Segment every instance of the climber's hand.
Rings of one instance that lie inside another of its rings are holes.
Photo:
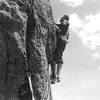
[[[66,38],[66,44],[70,43],[69,42]]]
[[[65,36],[61,36],[62,41],[65,41],[67,45],[69,43],[68,38],[67,40]]]
[[[61,36],[61,38],[64,42],[65,41],[67,40],[65,36]]]

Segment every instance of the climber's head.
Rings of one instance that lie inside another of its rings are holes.
[[[62,16],[60,20],[61,24],[66,25],[70,22],[68,22],[69,20],[69,16],[68,15],[64,15],[63,18]]]

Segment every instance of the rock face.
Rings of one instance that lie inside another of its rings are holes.
[[[50,0],[0,0],[0,100],[21,100],[23,99],[18,98],[18,90],[21,84],[25,83],[25,71],[29,71],[31,78],[32,87],[35,100],[48,100],[50,88],[49,74],[48,63],[51,58],[52,52],[54,51],[56,42],[55,35],[55,30],[54,23],[52,15],[52,10],[50,4]],[[27,98],[23,100],[29,100],[29,98]]]

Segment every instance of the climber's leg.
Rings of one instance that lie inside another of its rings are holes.
[[[60,82],[60,75],[62,67],[62,63],[58,63],[57,66],[57,82]]]
[[[57,73],[56,65],[55,61],[52,61],[50,65],[51,65],[51,83],[54,84],[55,84],[56,80],[56,71]]]
[[[53,62],[51,64],[51,73],[53,77],[56,76],[56,64],[57,63]]]
[[[60,75],[62,67],[63,61],[62,55],[63,57],[63,51],[59,50],[58,55],[56,59],[57,67],[57,82],[60,82]]]

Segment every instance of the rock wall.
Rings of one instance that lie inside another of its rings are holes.
[[[56,42],[55,35],[55,30],[54,23],[52,15],[52,10],[50,4],[50,0],[0,0],[0,100],[21,100],[23,99],[18,98],[18,90],[21,84],[25,83],[25,71],[29,71],[31,78],[32,87],[35,100],[48,100],[48,99],[50,88],[49,72],[48,67],[48,62],[51,58],[52,52],[54,51]],[[30,100],[32,99],[26,98],[23,100]]]

